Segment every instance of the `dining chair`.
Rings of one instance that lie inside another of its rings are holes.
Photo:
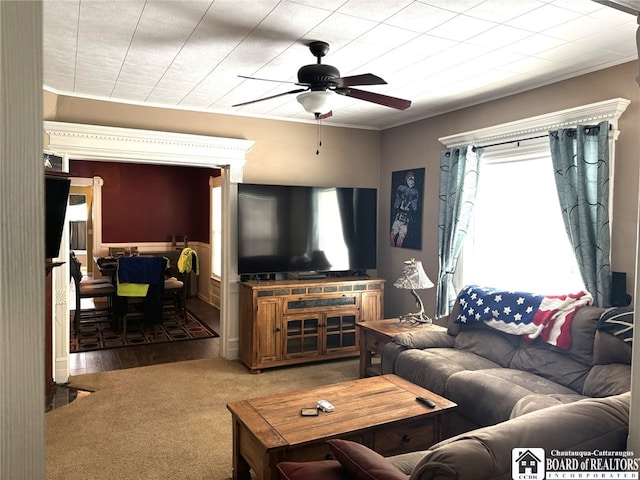
[[[107,279],[84,279],[81,270],[81,263],[77,258],[73,252],[70,253],[70,269],[71,277],[74,283],[75,291],[74,332],[77,338],[80,332],[80,326],[83,321],[92,322],[109,320],[110,321],[112,317],[113,300],[116,293],[116,287]],[[94,304],[94,308],[82,308],[82,299],[89,299],[106,298],[106,308],[99,307]]]
[[[188,247],[188,236],[186,235],[172,234],[172,249],[175,250],[180,250],[184,248]]]
[[[81,278],[80,282],[84,285],[88,285],[106,283],[113,284],[111,277],[96,278],[84,276],[84,274],[80,273],[80,278]],[[71,250],[70,255],[70,264],[73,268],[74,261],[78,264],[78,268],[81,272],[82,267],[82,263],[75,254],[75,252]],[[101,275],[103,270],[100,270]]]
[[[186,307],[187,291],[187,273],[180,272],[176,264],[171,263],[167,270],[164,285],[164,310],[174,310],[180,314],[185,321],[187,320],[187,311]]]

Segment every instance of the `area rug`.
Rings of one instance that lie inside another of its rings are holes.
[[[359,373],[359,362],[357,358],[270,369],[260,374],[251,374],[240,362],[216,358],[179,362],[75,376],[70,377],[71,386],[95,391],[90,394],[45,414],[46,434],[46,480],[221,480],[230,479],[232,472],[232,428],[231,415],[226,407],[229,402],[356,379]]]
[[[116,331],[108,320],[90,323],[81,324],[78,338],[71,327],[70,352],[74,353],[129,346],[162,343],[196,339],[217,337],[217,334],[190,312],[188,312],[186,321],[178,312],[165,312],[163,324],[151,326],[138,321],[128,321],[126,335],[121,332]]]

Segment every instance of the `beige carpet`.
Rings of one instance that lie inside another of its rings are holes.
[[[78,399],[70,404],[45,414],[47,459],[46,478],[50,480],[126,479],[145,480],[176,479],[221,480],[230,478],[232,449],[231,415],[226,408],[227,402],[354,379],[358,377],[358,359],[350,359],[267,370],[260,374],[251,374],[240,363],[219,358],[165,364],[71,377],[71,385],[96,391],[92,394]]]

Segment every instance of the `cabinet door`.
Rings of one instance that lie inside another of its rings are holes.
[[[255,346],[254,350],[255,360],[258,365],[271,362],[277,361],[281,359],[281,314],[280,301],[275,298],[269,298],[267,299],[260,299],[257,303],[257,310],[256,321],[254,324],[254,332]]]
[[[382,319],[383,312],[382,311],[382,295],[381,291],[368,291],[362,293],[361,302],[361,316],[360,321],[373,321]]]
[[[284,329],[282,337],[284,344],[284,359],[319,356],[321,349],[321,337],[320,322],[321,316],[317,314],[301,314],[297,315],[284,315]]]
[[[358,311],[335,314],[329,313],[325,315],[323,323],[325,331],[325,345],[327,353],[342,351],[342,352],[351,351],[357,351],[358,347],[356,333],[356,321],[358,317]]]

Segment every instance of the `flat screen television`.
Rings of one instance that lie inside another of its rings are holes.
[[[55,258],[59,256],[59,252],[64,225],[70,186],[70,179],[65,177],[60,177],[46,174],[45,179],[45,258]]]
[[[238,273],[242,275],[255,274],[295,272],[349,272],[377,268],[377,188],[340,188],[301,186],[267,185],[238,183]]]

